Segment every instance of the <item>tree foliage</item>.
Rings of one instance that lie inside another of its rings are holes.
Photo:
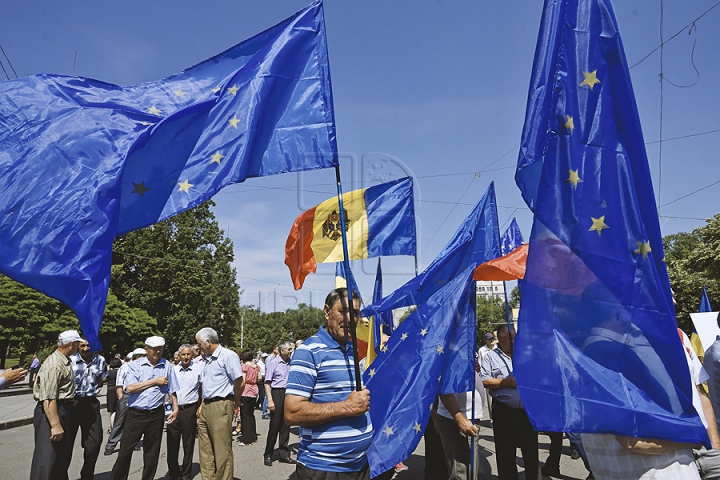
[[[699,227],[690,232],[685,232],[666,236],[663,240],[665,252],[665,258],[672,287],[675,293],[677,318],[679,326],[689,334],[692,330],[692,322],[689,314],[698,311],[703,285],[707,286],[708,294],[711,304],[715,310],[720,309],[720,212],[712,218],[707,220],[707,225]]]
[[[244,315],[244,329],[243,348],[249,348],[255,351],[259,350],[268,352],[282,341],[290,341],[303,340],[317,333],[319,327],[325,323],[324,310],[301,303],[294,309],[289,309],[284,312],[263,313],[253,306],[243,307],[241,315]],[[239,347],[241,342],[237,336],[233,344]]]
[[[506,321],[506,317],[504,301],[498,298],[493,297],[489,298],[478,296],[476,300],[477,323],[476,334],[476,340],[478,344],[482,344],[482,338],[485,333],[497,331],[498,325]]]
[[[230,264],[233,259],[233,245],[220,228],[210,208],[215,203],[208,201],[199,206],[149,227],[118,237],[114,243],[111,289],[119,299],[131,307],[142,309],[157,321],[157,329],[166,339],[168,350],[173,350],[183,343],[194,342],[195,333],[202,327],[210,326],[217,330],[221,340],[225,345],[233,342],[240,328],[239,287],[235,280],[235,271]]]

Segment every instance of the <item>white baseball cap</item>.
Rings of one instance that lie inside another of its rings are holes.
[[[145,349],[141,348],[135,348],[129,355],[135,356],[136,355],[146,355],[147,353]]]
[[[164,338],[157,336],[151,336],[146,339],[145,344],[146,345],[153,348],[160,347],[165,345],[165,342]]]
[[[133,354],[133,352],[129,352],[126,356],[126,360],[127,358],[128,360],[132,358]]]
[[[82,339],[77,331],[78,330],[68,330],[60,333],[58,337],[58,343],[64,345],[68,344],[75,341],[81,341]]]

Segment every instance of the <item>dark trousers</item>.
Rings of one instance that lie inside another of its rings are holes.
[[[129,473],[133,451],[143,436],[143,465],[142,480],[152,480],[156,473],[162,437],[164,421],[164,408],[162,404],[153,410],[140,410],[132,408],[128,408],[118,456],[112,470],[110,480],[126,480]]]
[[[538,434],[533,429],[524,409],[518,408],[512,408],[494,399],[492,414],[498,476],[501,480],[518,480],[518,473],[516,463],[516,448],[521,448],[525,471],[525,479],[537,479],[539,466],[538,451]]]
[[[289,426],[285,423],[284,416],[284,408],[285,388],[272,388],[271,393],[275,408],[270,414],[269,430],[264,455],[272,455],[274,451],[274,447],[279,434],[279,441],[280,457],[285,458],[290,457],[289,442]]]
[[[67,460],[67,466],[69,467],[72,456],[72,452],[79,428],[81,433],[81,443],[84,453],[84,459],[83,466],[81,470],[81,480],[92,480],[94,476],[95,466],[102,446],[103,434],[102,419],[100,409],[100,401],[95,397],[76,397],[73,403],[72,413],[70,419],[69,437],[70,447],[69,454]]]
[[[50,441],[51,428],[43,408],[43,402],[38,402],[34,410],[33,418],[35,447],[33,453],[30,476],[31,480],[68,480],[67,468],[69,452],[71,447],[67,432],[70,426],[70,420],[72,409],[72,400],[57,401],[57,409],[60,423],[65,433],[59,441],[55,442]]]
[[[167,461],[170,478],[190,478],[192,471],[192,464],[193,454],[197,429],[197,419],[196,414],[199,402],[180,409],[176,418],[172,423],[167,426]],[[179,466],[178,462],[180,443],[182,439],[183,449],[183,458],[182,467]]]
[[[257,406],[256,408],[262,411],[265,399],[265,394],[264,383],[258,383],[259,388],[259,392],[257,400]]]
[[[425,480],[447,479],[449,475],[445,459],[445,454],[441,439],[435,428],[432,417],[428,422],[427,426],[424,432],[425,452],[425,467],[424,476]]]
[[[555,470],[559,470],[559,466],[561,457],[562,446],[563,440],[563,432],[548,432],[550,443],[549,455],[546,461],[545,460],[545,465]]]
[[[118,400],[116,408],[115,419],[105,447],[106,450],[115,450],[121,439],[125,423],[125,421],[128,409],[127,404],[128,394],[124,393],[121,399]]]
[[[311,469],[300,464],[296,464],[296,475],[298,480],[370,480],[370,471],[368,463],[358,472],[330,472]]]
[[[241,411],[240,409],[241,417],[242,442],[247,445],[256,442],[258,437],[257,438],[256,422],[254,414],[254,410],[256,402],[256,398],[243,396],[241,399]]]

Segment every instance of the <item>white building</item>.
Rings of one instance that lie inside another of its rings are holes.
[[[504,302],[505,298],[505,293],[504,286],[502,281],[476,281],[476,295],[479,297],[483,297],[487,300],[493,298],[498,298]]]

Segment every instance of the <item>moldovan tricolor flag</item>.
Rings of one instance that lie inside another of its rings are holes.
[[[343,195],[343,203],[345,210],[349,260],[392,255],[416,255],[416,237],[412,179],[407,177],[391,182],[349,192]],[[307,275],[316,271],[318,263],[343,261],[340,217],[337,197],[325,201],[296,218],[287,240],[285,264],[289,267],[292,280],[296,290],[301,288]]]

